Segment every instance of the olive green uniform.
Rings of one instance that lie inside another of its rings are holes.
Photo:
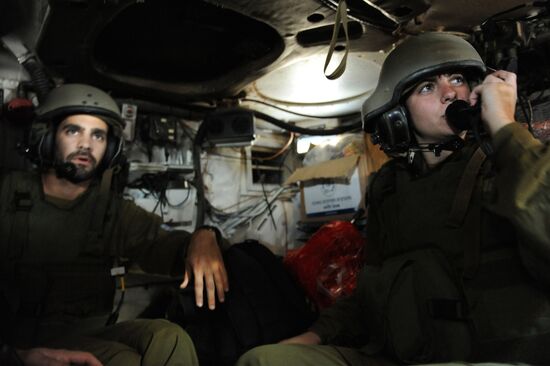
[[[66,201],[43,195],[40,174],[17,172],[2,177],[0,191],[0,228],[2,264],[2,291],[13,314],[9,339],[14,346],[21,348],[40,346],[87,350],[93,353],[105,364],[182,365],[198,364],[191,340],[180,327],[163,320],[143,320],[124,322],[106,328],[102,327],[112,309],[115,286],[110,271],[116,261],[121,258],[133,259],[147,272],[177,275],[183,273],[185,252],[190,237],[188,233],[169,233],[161,228],[161,218],[110,192],[106,200],[97,183],[73,201]],[[107,202],[103,209],[100,202]]]
[[[391,160],[376,175],[369,187],[369,213],[367,227],[368,245],[376,250],[383,264],[432,248],[442,253],[458,277],[471,307],[468,318],[475,327],[475,340],[471,349],[452,349],[461,345],[452,338],[431,340],[441,348],[449,347],[448,357],[424,357],[428,362],[410,362],[420,363],[458,361],[481,362],[525,362],[539,364],[550,364],[550,304],[548,287],[550,272],[550,150],[517,124],[512,124],[499,131],[492,141],[495,150],[494,165],[488,158],[480,169],[465,216],[458,223],[450,224],[449,217],[460,181],[475,150],[473,143],[454,153],[443,163],[431,170],[411,166],[400,159]],[[412,313],[408,303],[389,315],[392,304],[388,302],[379,315],[367,301],[376,301],[404,283],[404,277],[388,286],[373,286],[369,279],[383,267],[367,265],[359,276],[357,289],[351,297],[344,299],[322,313],[311,329],[321,337],[323,346],[273,345],[258,347],[243,356],[237,365],[287,365],[297,358],[305,365],[375,365],[381,363],[369,355],[389,355],[388,342],[380,344],[379,323],[391,316],[400,320],[393,329],[393,340],[416,336],[415,322],[407,318],[416,316],[417,308]],[[427,346],[411,338],[409,345],[417,345],[420,354]]]

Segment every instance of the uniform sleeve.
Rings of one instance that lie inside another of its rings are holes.
[[[136,261],[144,271],[151,273],[178,275],[184,273],[184,260],[191,235],[183,231],[167,231],[162,228],[162,221],[160,217],[147,211],[128,200],[122,200],[111,238],[113,245],[118,246],[120,255]]]
[[[542,143],[534,137],[518,123],[514,123],[503,128],[497,133],[493,140],[495,150],[496,178],[497,197],[496,202],[496,212],[510,220],[517,231],[520,252],[527,267],[534,275],[550,284],[550,150],[547,144]]]

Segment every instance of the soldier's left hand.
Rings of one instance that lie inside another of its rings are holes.
[[[209,309],[215,309],[215,297],[217,296],[220,302],[224,302],[225,294],[229,289],[227,274],[220,248],[216,240],[216,236],[213,231],[205,229],[198,229],[192,236],[187,255],[184,279],[180,287],[184,289],[188,285],[192,273],[194,280],[194,285],[196,305],[202,308],[204,296],[204,290],[206,287],[206,295]]]

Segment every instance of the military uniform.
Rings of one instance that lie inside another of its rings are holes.
[[[550,364],[549,285],[550,260],[550,150],[516,123],[502,128],[492,140],[495,151],[494,160],[486,159],[478,171],[463,215],[453,222],[450,218],[459,185],[476,150],[476,146],[470,143],[433,169],[426,169],[420,164],[415,167],[400,159],[391,160],[376,175],[369,187],[368,245],[377,250],[382,264],[367,265],[360,274],[357,289],[351,297],[344,299],[322,313],[312,330],[321,337],[323,343],[337,346],[272,345],[256,348],[242,357],[238,365],[284,365],[300,359],[304,365],[373,365],[391,362],[372,359],[373,355],[383,356],[395,363],[421,363],[459,361],[525,362],[537,364]],[[437,291],[438,285],[443,295],[428,293],[430,307],[425,307],[423,291]],[[439,269],[435,272],[428,272],[435,261]],[[439,258],[431,261],[424,258]]]
[[[137,262],[144,271],[164,274],[181,275],[184,269],[185,252],[191,236],[187,233],[172,234],[161,228],[161,219],[109,191],[105,193],[97,182],[75,200],[67,201],[43,195],[40,174],[20,172],[7,175],[1,180],[0,195],[0,227],[2,266],[2,291],[14,316],[9,337],[15,346],[22,348],[40,346],[87,350],[93,353],[105,364],[145,364],[190,365],[198,363],[191,340],[180,327],[163,320],[142,320],[125,322],[106,328],[102,327],[111,312],[115,287],[110,271],[116,261],[121,258],[128,258]]]

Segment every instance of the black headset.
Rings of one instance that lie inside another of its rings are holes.
[[[401,105],[397,105],[397,106],[383,113],[374,119],[372,124],[374,129],[367,127],[366,122],[364,125],[365,132],[372,132],[372,140],[374,144],[379,144],[382,150],[389,155],[394,155],[404,153],[408,151],[412,143],[411,127],[409,124],[408,111]]]
[[[442,150],[455,151],[461,149],[464,145],[464,140],[456,136],[451,137],[445,141],[436,143],[422,144],[417,143],[412,132],[414,127],[409,122],[408,111],[401,104],[381,114],[374,119],[374,131],[368,130],[365,132],[372,132],[372,140],[374,144],[380,144],[381,149],[390,156],[399,156],[408,152],[412,149],[419,151],[428,151],[433,152],[438,157]]]

